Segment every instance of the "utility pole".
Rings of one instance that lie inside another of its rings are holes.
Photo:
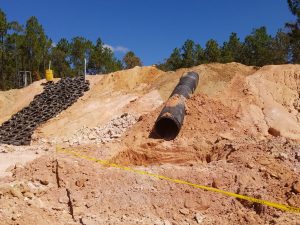
[[[85,57],[84,59],[84,81],[86,78],[86,65],[87,61]]]

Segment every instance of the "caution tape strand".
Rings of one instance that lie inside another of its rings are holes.
[[[59,152],[74,156],[78,158],[80,158],[95,162],[103,165],[106,166],[117,168],[123,170],[133,172],[138,174],[145,175],[172,182],[187,185],[192,187],[209,191],[226,195],[232,197],[245,200],[256,203],[262,204],[271,207],[279,209],[285,211],[295,213],[300,213],[300,208],[277,203],[252,197],[247,196],[215,188],[201,185],[189,182],[183,180],[175,179],[161,175],[141,170],[139,170],[124,166],[109,162],[110,161],[95,158],[80,154],[76,152],[70,150],[64,149],[57,147],[56,149],[58,153]]]

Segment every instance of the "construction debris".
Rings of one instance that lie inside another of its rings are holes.
[[[69,142],[71,146],[72,145],[79,145],[93,143],[93,144],[110,142],[111,141],[115,140],[121,137],[124,132],[137,122],[137,117],[131,114],[125,113],[120,116],[114,118],[106,124],[105,125],[92,128],[83,128],[78,131],[75,135],[68,140],[65,140],[65,142]]]
[[[85,81],[83,77],[78,77],[76,78],[70,78],[62,79],[58,82],[56,84],[52,83],[46,83],[44,88],[44,92],[35,96],[32,102],[26,107],[12,116],[11,119],[3,123],[0,127],[0,143],[14,145],[18,146],[25,145],[29,145],[31,141],[31,137],[35,129],[40,125],[46,122],[50,119],[54,117],[77,101],[79,97],[83,96],[84,91],[89,91],[89,82]]]

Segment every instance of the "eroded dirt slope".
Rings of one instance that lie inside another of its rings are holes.
[[[102,166],[92,161],[55,152],[55,146],[70,147],[79,154],[116,163],[178,179],[292,206],[300,207],[300,124],[299,91],[300,65],[267,66],[262,68],[254,68],[235,63],[228,64],[211,64],[165,73],[153,67],[136,68],[103,76],[93,76],[88,78],[91,82],[91,90],[70,108],[38,129],[30,150],[43,147],[44,155],[25,165],[16,164],[7,170],[12,174],[0,179],[0,224],[162,224],[285,224],[298,225],[300,220],[299,215],[213,193],[119,169]],[[174,141],[165,141],[151,136],[153,125],[163,105],[183,73],[188,71],[197,71],[200,75],[200,82],[195,95],[186,102],[186,115],[182,129]],[[8,156],[11,152],[16,153],[19,149],[10,146],[3,148],[5,153],[0,153],[2,157]],[[80,139],[85,140],[85,145],[81,144]],[[5,114],[12,114],[14,109]],[[124,118],[137,118],[128,120]]]

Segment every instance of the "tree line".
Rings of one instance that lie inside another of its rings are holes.
[[[134,52],[130,51],[125,54],[122,61],[116,58],[113,51],[104,44],[99,37],[95,43],[83,37],[75,37],[70,40],[63,38],[55,43],[46,35],[42,26],[36,17],[30,17],[24,26],[15,21],[8,21],[5,13],[0,8],[0,90],[5,90],[17,87],[16,78],[18,71],[30,71],[34,81],[43,78],[45,70],[48,68],[48,63],[50,60],[56,77],[77,76],[83,74],[84,68],[84,59],[87,59],[87,72],[90,74],[103,74],[142,65],[140,58],[136,56]],[[216,40],[212,39],[208,40],[204,48],[200,44],[196,43],[192,40],[186,40],[182,47],[174,49],[169,57],[157,67],[163,70],[175,70],[184,67],[190,67],[205,63],[220,62],[220,63],[239,62],[246,65],[261,66],[271,64],[300,63],[300,0],[287,0],[288,5],[291,12],[296,18],[295,22],[286,24],[284,28],[278,31],[276,35],[272,36],[268,33],[266,27],[261,27],[253,30],[251,34],[247,36],[242,42],[236,33],[231,33],[229,39],[220,46]]]
[[[289,9],[293,15],[297,17],[297,20],[293,23],[287,23],[284,29],[279,30],[276,35],[272,37],[264,26],[253,30],[251,34],[245,37],[245,38],[242,42],[236,33],[231,33],[229,39],[220,46],[216,40],[211,39],[206,42],[205,48],[192,40],[188,40],[179,48],[175,48],[165,62],[158,65],[159,68],[166,71],[169,70],[175,70],[183,67],[187,68],[205,63],[221,62],[220,63],[238,62],[246,65],[261,66],[273,64],[300,63],[300,0],[288,0]]]
[[[34,81],[43,78],[45,71],[48,67],[49,60],[52,62],[51,67],[54,71],[56,77],[76,76],[84,74],[84,59],[87,59],[87,74],[101,74],[113,72],[119,70],[131,68],[138,65],[142,65],[141,60],[131,51],[126,53],[122,61],[116,58],[113,51],[104,44],[99,37],[95,43],[83,37],[75,37],[70,40],[63,38],[55,44],[46,34],[42,26],[36,17],[30,17],[24,26],[15,21],[8,21],[5,13],[0,8],[0,90],[5,90],[17,87],[16,80],[18,71],[30,71]]]

